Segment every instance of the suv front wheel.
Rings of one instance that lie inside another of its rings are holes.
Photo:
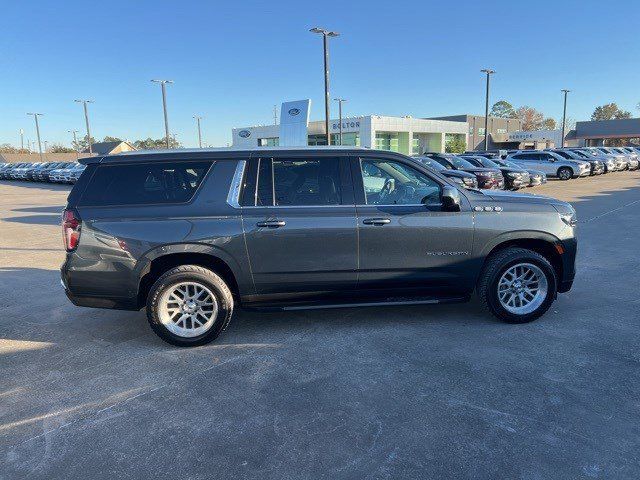
[[[557,290],[557,281],[555,272],[548,260],[536,252],[522,248],[508,248],[493,254],[488,258],[482,271],[478,282],[477,291],[483,306],[499,319],[509,323],[524,323],[532,321],[543,315],[549,308],[555,299]]]
[[[196,265],[183,265],[165,272],[151,287],[147,302],[147,317],[151,327],[155,333],[168,343],[178,346],[194,346],[206,344],[214,340],[229,324],[233,310],[233,295],[223,279],[210,270]]]
[[[570,180],[573,176],[573,170],[569,167],[562,167],[558,169],[557,173],[557,177],[561,180]]]

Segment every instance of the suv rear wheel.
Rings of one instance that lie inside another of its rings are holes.
[[[163,274],[152,286],[147,301],[147,317],[153,331],[168,343],[178,346],[194,346],[206,344],[216,339],[229,323],[233,310],[233,298],[230,290],[224,281],[212,271],[196,265],[184,265],[172,269]]]
[[[524,323],[532,321],[543,315],[549,308],[556,297],[557,283],[555,271],[547,259],[533,251],[521,248],[507,248],[491,255],[487,260],[483,268],[478,282],[477,291],[483,306],[499,319],[509,323]]]

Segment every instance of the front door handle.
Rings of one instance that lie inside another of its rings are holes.
[[[388,224],[392,221],[388,218],[368,218],[363,220],[363,224],[368,225],[374,225],[381,226],[387,224]]]
[[[282,227],[286,225],[286,222],[281,220],[270,220],[272,221],[266,221],[256,223],[257,227],[260,227],[277,228]]]

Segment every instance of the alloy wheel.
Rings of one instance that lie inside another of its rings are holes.
[[[529,263],[520,263],[510,267],[503,273],[498,282],[498,298],[502,307],[510,313],[518,315],[524,315],[532,313],[542,305],[547,297],[548,289],[548,281],[546,276],[542,270],[536,265]]]
[[[215,322],[218,314],[218,303],[215,296],[209,288],[199,282],[181,282],[166,289],[159,300],[159,318],[161,322],[169,331],[178,336],[190,338],[201,335],[209,330]]]

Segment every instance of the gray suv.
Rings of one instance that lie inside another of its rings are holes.
[[[145,306],[150,327],[164,340],[178,346],[194,346],[212,341],[226,328],[235,308],[301,309],[370,305],[399,305],[465,301],[476,291],[484,307],[505,322],[520,323],[531,321],[545,313],[559,292],[566,292],[572,287],[576,249],[575,212],[571,205],[548,197],[466,189],[406,156],[392,152],[340,147],[225,149],[138,152],[81,160],[87,168],[69,195],[61,223],[67,255],[61,270],[62,284],[72,303],[81,306],[137,310]]]

